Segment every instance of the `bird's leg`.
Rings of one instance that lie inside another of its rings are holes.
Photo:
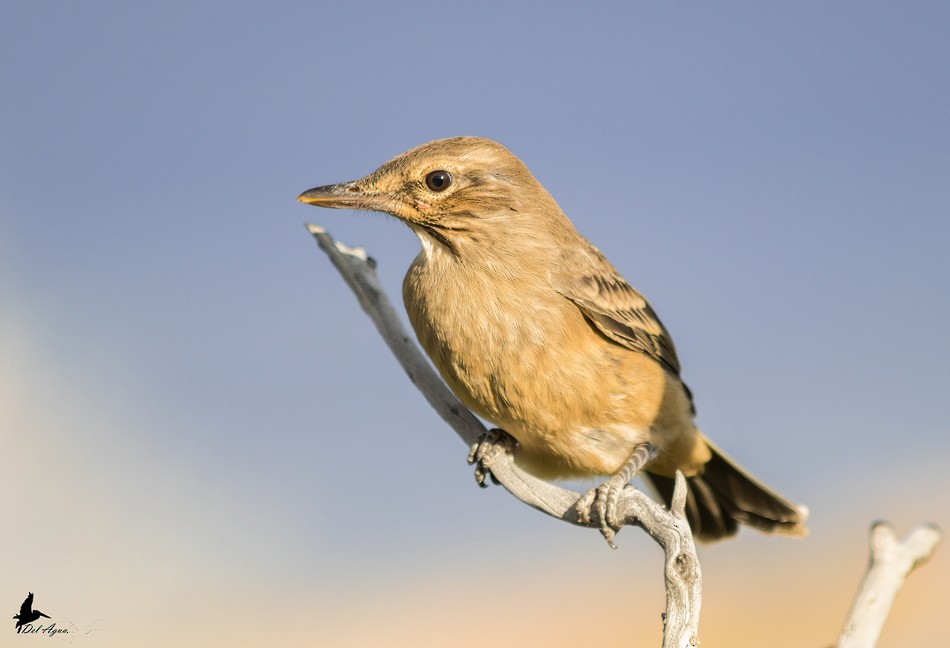
[[[613,540],[623,521],[618,520],[616,514],[617,503],[623,489],[644,466],[656,456],[657,449],[649,443],[642,443],[635,448],[621,469],[599,486],[588,491],[575,505],[579,521],[584,524],[590,524],[592,510],[601,524],[600,530],[610,547],[617,549]]]
[[[487,487],[486,477],[490,477],[497,486],[497,481],[491,473],[491,465],[494,460],[503,455],[512,453],[517,443],[514,438],[502,430],[496,428],[490,430],[480,437],[478,441],[472,445],[468,460],[469,465],[475,464],[475,478],[478,484],[483,488]]]

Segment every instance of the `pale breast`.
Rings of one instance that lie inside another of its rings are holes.
[[[669,375],[658,365],[644,355],[622,348],[598,334],[575,305],[541,281],[527,281],[472,271],[460,263],[436,264],[421,254],[408,272],[403,287],[405,305],[418,340],[452,390],[466,406],[519,440],[518,462],[528,470],[543,477],[582,476],[613,473],[621,467],[636,444],[653,439],[655,424],[667,395]]]

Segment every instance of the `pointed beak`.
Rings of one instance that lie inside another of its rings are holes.
[[[47,618],[52,618],[47,615],[37,610],[36,612],[41,616]]]
[[[298,196],[297,201],[321,207],[343,209],[353,209],[379,211],[387,211],[387,207],[393,203],[388,195],[365,190],[360,185],[359,181],[346,182],[313,188],[304,192]]]

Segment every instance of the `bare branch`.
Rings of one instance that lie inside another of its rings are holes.
[[[356,296],[362,308],[369,316],[409,377],[431,405],[469,447],[475,446],[487,431],[479,420],[461,404],[431,367],[405,329],[377,280],[374,262],[360,249],[352,249],[335,242],[324,228],[308,223],[307,228]],[[666,610],[664,617],[664,648],[684,648],[698,645],[698,625],[701,602],[701,572],[692,535],[685,514],[686,482],[678,473],[672,511],[668,511],[648,496],[630,486],[624,489],[617,506],[618,517],[627,525],[641,526],[663,549],[665,554]],[[480,462],[504,488],[523,502],[547,514],[573,524],[600,529],[600,520],[592,519],[585,525],[579,521],[575,506],[582,495],[538,479],[520,469],[514,462],[510,452],[501,451],[490,454]]]
[[[876,522],[870,529],[870,558],[868,569],[838,641],[837,648],[873,648],[876,644],[896,594],[911,571],[928,560],[935,550],[942,536],[941,532],[936,526],[924,525],[916,528],[903,542],[899,542],[892,527],[887,522]]]

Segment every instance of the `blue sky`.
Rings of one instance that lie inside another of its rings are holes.
[[[704,551],[708,591],[717,592],[717,574],[820,569],[828,556],[845,556],[840,597],[799,602],[804,619],[821,607],[843,615],[865,557],[864,533],[873,518],[891,518],[902,533],[923,520],[948,526],[950,438],[944,404],[950,389],[950,40],[950,11],[944,3],[643,3],[482,5],[469,3],[58,3],[13,1],[0,8],[0,385],[0,574],[0,602],[15,610],[26,591],[80,627],[102,620],[85,645],[162,645],[188,637],[294,645],[302,636],[268,626],[283,598],[314,644],[365,645],[373,628],[387,628],[389,643],[412,632],[395,610],[407,601],[454,601],[464,583],[505,578],[514,601],[563,590],[566,597],[645,568],[658,580],[657,555],[634,529],[620,534],[620,553],[608,552],[596,536],[546,519],[495,490],[479,491],[464,460],[467,451],[419,398],[302,225],[317,221],[343,242],[368,248],[393,299],[419,244],[408,229],[388,217],[318,210],[293,202],[304,188],[363,176],[394,155],[430,139],[465,134],[496,138],[524,160],[573,221],[650,300],[675,338],[703,430],[757,475],[812,510],[812,538],[801,544],[752,534]],[[931,617],[929,626],[897,620],[889,646],[910,643],[915,629],[947,633],[946,620]],[[704,607],[712,638],[730,614],[722,595]],[[797,630],[800,641],[833,641],[834,619]],[[519,616],[525,627],[558,627],[541,606]],[[647,582],[644,623],[656,623],[659,583]],[[574,584],[544,580],[568,559],[578,572]],[[431,633],[432,645],[464,644],[449,628]],[[907,585],[936,596],[924,571]],[[928,569],[946,575],[949,561],[939,555]],[[636,594],[621,587],[619,606]]]

